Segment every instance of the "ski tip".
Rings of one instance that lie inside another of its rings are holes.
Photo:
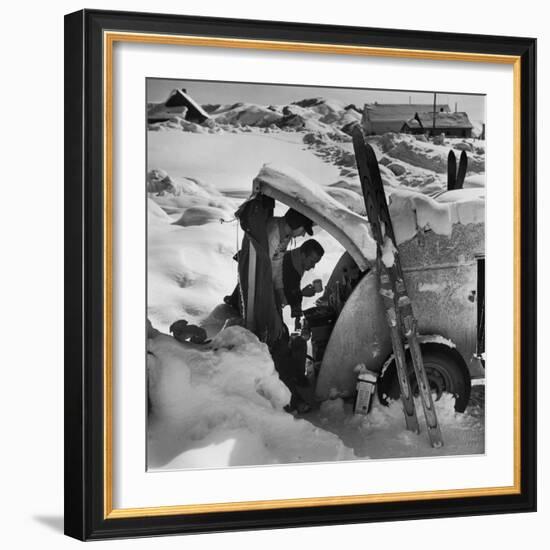
[[[382,182],[377,158],[374,150],[370,144],[365,143],[367,162],[372,175],[376,179],[380,186],[383,186]]]
[[[455,188],[460,190],[463,186],[466,174],[468,165],[468,157],[466,151],[463,150],[461,154],[460,159]]]
[[[447,190],[454,190],[456,187],[457,175],[456,170],[456,157],[453,150],[450,150],[448,155],[447,174]]]
[[[370,164],[369,168],[373,168],[375,164],[378,170],[378,165],[375,153],[372,147],[366,140],[364,135],[362,131],[358,126],[352,132],[352,136],[353,144],[356,156],[359,155],[365,155]]]
[[[359,126],[356,126],[352,131],[352,139],[354,146],[357,145],[361,145],[365,143],[364,135],[363,132]]]

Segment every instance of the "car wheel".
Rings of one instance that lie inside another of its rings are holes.
[[[422,347],[422,353],[424,365],[434,400],[439,400],[444,393],[449,393],[455,396],[455,410],[463,413],[469,403],[471,388],[471,379],[466,367],[454,356],[453,350],[439,347]],[[396,400],[400,398],[400,391],[394,359],[388,367],[378,381],[378,395],[380,403],[387,405],[389,399]],[[409,352],[407,352],[407,363],[411,388],[414,395],[418,395],[418,387]]]

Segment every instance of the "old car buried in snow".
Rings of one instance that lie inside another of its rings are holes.
[[[413,305],[425,367],[436,400],[446,391],[456,396],[455,409],[462,412],[468,404],[472,379],[484,374],[484,189],[470,189],[445,192],[435,199],[403,188],[387,188],[391,214],[408,291]],[[341,244],[346,250],[335,266],[322,296],[315,307],[303,311],[311,332],[311,353],[316,372],[315,393],[318,401],[337,396],[350,397],[354,394],[357,380],[356,368],[359,363],[379,374],[378,395],[381,402],[400,397],[390,337],[378,288],[376,269],[376,246],[371,236],[368,219],[351,211],[301,174],[287,168],[265,165],[253,182],[253,196],[263,195],[285,204],[306,215]],[[247,326],[252,328],[253,320],[249,310],[245,315]],[[416,382],[411,369],[411,385],[414,391]]]

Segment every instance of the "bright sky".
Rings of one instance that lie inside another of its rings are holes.
[[[248,102],[262,105],[279,104],[286,104],[306,98],[317,97],[341,100],[347,103],[352,103],[360,108],[366,103],[377,101],[381,103],[420,103],[433,104],[433,91],[396,91],[372,89],[334,88],[272,84],[261,84],[228,82],[158,79],[147,79],[147,102],[160,102],[165,100],[174,88],[186,88],[189,94],[200,104],[229,104],[237,102]],[[485,96],[481,95],[452,94],[442,91],[437,94],[437,104],[448,104],[453,112],[456,102],[458,111],[467,112],[471,121],[485,121]]]

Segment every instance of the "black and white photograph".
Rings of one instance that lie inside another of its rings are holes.
[[[146,82],[147,304],[147,471],[485,454],[485,157],[486,151],[485,96],[442,91],[384,90],[148,78]]]
[[[448,12],[440,2],[295,2],[129,0],[49,3],[32,1],[7,4],[3,49],[4,160],[3,259],[3,422],[2,537],[6,549],[72,550],[84,542],[108,541],[110,550],[157,548],[275,550],[299,544],[321,550],[356,544],[377,550],[401,544],[408,550],[520,549],[531,541],[547,539],[550,521],[550,486],[542,472],[549,449],[550,408],[545,393],[550,347],[545,345],[550,222],[543,205],[550,205],[549,149],[550,31],[543,3],[527,0],[512,12],[493,3],[465,0]]]

